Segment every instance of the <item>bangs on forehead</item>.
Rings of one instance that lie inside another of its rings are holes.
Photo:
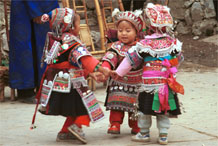
[[[122,20],[118,21],[117,24],[117,29],[119,25],[119,24],[123,22],[126,22],[131,25],[132,28],[136,30],[137,33],[137,28],[136,27],[132,22],[125,19]]]
[[[135,31],[140,32],[142,30],[143,22],[141,16],[142,11],[141,10],[135,11],[134,12],[130,11],[118,11],[114,13],[116,17],[117,20],[116,25],[117,27],[120,22],[125,20],[126,21],[131,22],[129,23],[133,24],[132,26],[137,30]]]

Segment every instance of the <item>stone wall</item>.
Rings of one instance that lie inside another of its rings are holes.
[[[171,8],[171,12],[174,18],[174,19],[177,23],[176,31],[180,34],[187,34],[191,33],[196,36],[200,36],[204,35],[209,36],[218,33],[218,23],[216,19],[216,13],[213,0],[175,0],[169,0],[169,4],[167,5]]]
[[[218,34],[218,23],[216,18],[218,18],[216,12],[213,0],[168,0],[168,6],[171,10],[171,13],[174,19],[175,25],[175,31],[179,34],[191,34],[195,36],[208,36],[216,34]],[[144,7],[148,4],[147,3],[151,2],[155,4],[165,4],[165,0],[145,0]],[[118,7],[118,5],[115,0],[113,0],[113,3],[114,7]],[[108,20],[110,21],[111,18],[108,13],[107,21]],[[92,3],[90,1],[86,0],[88,6],[88,3]],[[216,6],[217,8],[217,4],[216,2]]]
[[[168,0],[168,6],[171,10],[171,13],[174,19],[174,20],[178,34],[192,34],[195,36],[209,36],[214,34],[218,34],[218,23],[216,19],[216,12],[213,0]],[[147,3],[151,2],[157,4],[164,4],[165,0],[146,0],[146,1],[144,5],[145,7]]]

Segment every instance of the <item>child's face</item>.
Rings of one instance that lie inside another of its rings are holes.
[[[118,27],[118,39],[123,43],[127,45],[130,44],[136,40],[137,33],[136,30],[130,22],[123,20],[125,21],[122,21],[119,23],[117,29]]]

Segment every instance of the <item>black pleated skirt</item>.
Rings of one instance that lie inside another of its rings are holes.
[[[137,109],[143,113],[143,114],[150,115],[156,115],[158,114],[152,110],[152,106],[154,97],[154,94],[147,93],[145,92],[141,92],[139,95],[138,99],[139,105],[139,109]],[[173,116],[177,116],[177,115],[181,114],[179,103],[179,101],[177,95],[178,94],[174,94],[174,97],[176,105],[177,108],[174,110],[170,110],[168,111],[169,115]],[[160,114],[164,114],[164,112],[160,113],[157,113]]]
[[[83,115],[88,115],[87,109],[86,109],[80,96],[76,90],[72,88],[70,93],[62,93],[53,91],[49,100],[48,107],[46,113],[42,113],[44,114],[49,115],[55,115],[70,116],[75,117]]]

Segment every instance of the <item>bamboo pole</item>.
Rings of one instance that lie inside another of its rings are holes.
[[[167,6],[169,1],[170,0],[165,0],[165,5]]]
[[[69,1],[70,0],[65,0],[66,2],[66,7],[70,8]]]
[[[62,3],[64,8],[67,7],[69,8],[69,0],[62,0]]]
[[[8,23],[8,18],[7,13],[8,15],[7,10],[7,1],[4,1],[4,10],[5,14],[4,12],[5,16],[5,18],[6,30],[7,40],[9,43],[9,36]]]
[[[66,7],[66,0],[62,0],[62,3],[63,7]]]
[[[104,46],[105,39],[104,28],[102,20],[103,20],[102,17],[100,8],[98,0],[94,0],[96,10],[97,16],[99,27],[100,33],[101,45],[101,49],[104,50],[105,50],[105,44]]]
[[[105,53],[105,50],[100,50],[102,51],[96,51],[90,53],[93,55],[100,55]]]
[[[118,0],[119,8],[120,6],[120,11],[125,11],[123,5],[122,0]]]

